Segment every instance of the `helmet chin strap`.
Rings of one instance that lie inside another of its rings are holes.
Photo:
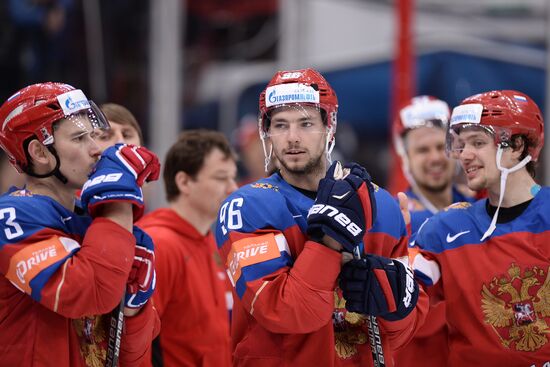
[[[38,178],[45,178],[49,177],[53,175],[54,176],[58,179],[64,184],[68,182],[67,178],[61,173],[59,169],[60,165],[60,160],[58,155],[53,145],[46,145],[47,149],[51,152],[54,157],[56,161],[56,164],[54,168],[50,172],[43,174],[38,174],[28,169],[24,172],[30,176],[32,176]]]
[[[332,165],[332,159],[331,154],[335,146],[335,136],[333,132],[333,127],[332,127],[328,129],[328,130],[325,143],[325,150],[326,158],[330,166],[331,163]]]
[[[268,154],[265,140],[265,137],[262,133],[260,136],[264,153],[264,169],[267,174],[268,170],[268,167],[271,161],[272,154],[273,150],[273,146],[271,143]]]
[[[501,206],[505,192],[507,179],[509,174],[515,172],[523,167],[532,160],[531,155],[527,155],[522,161],[518,162],[514,167],[508,168],[502,167],[501,162],[502,155],[504,150],[502,144],[498,144],[496,156],[496,160],[497,168],[501,171],[500,180],[500,187],[499,200],[498,205],[489,227],[483,236],[480,241],[483,241],[493,233],[496,228],[499,210]]]

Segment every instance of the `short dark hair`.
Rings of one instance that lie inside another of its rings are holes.
[[[167,154],[164,165],[163,176],[167,201],[173,201],[180,193],[174,178],[178,172],[182,171],[193,178],[197,175],[202,168],[204,163],[205,157],[215,149],[219,149],[223,154],[226,159],[236,160],[237,157],[228,140],[222,133],[211,130],[200,129],[196,130],[189,130],[182,133],[176,142],[172,145]]]
[[[517,149],[521,140],[523,144],[523,149],[522,153],[519,158],[520,161],[524,159],[529,153],[529,148],[534,144],[528,140],[526,135],[518,134],[512,136],[510,140],[510,144],[513,149]],[[531,161],[526,164],[525,168],[532,178],[535,178],[536,174],[536,162]]]

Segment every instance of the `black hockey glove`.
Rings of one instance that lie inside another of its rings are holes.
[[[362,242],[365,232],[371,228],[375,218],[376,211],[372,185],[368,173],[359,164],[351,164],[342,170],[339,162],[334,162],[329,169],[325,177],[320,181],[316,199],[314,205],[310,208],[307,219],[308,225],[307,234],[315,241],[320,241],[326,235],[330,236],[344,247],[345,251],[352,252],[357,245]]]
[[[339,284],[346,302],[346,310],[367,315],[378,316],[390,321],[400,320],[404,318],[415,308],[418,298],[419,288],[411,269],[397,260],[374,255],[368,254],[363,258],[358,260],[352,260],[342,266]]]

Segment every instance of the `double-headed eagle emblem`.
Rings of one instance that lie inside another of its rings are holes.
[[[512,264],[507,275],[493,278],[488,286],[484,284],[481,291],[482,301],[481,306],[486,324],[490,325],[498,336],[503,346],[507,348],[514,348],[519,351],[536,351],[547,343],[550,332],[550,328],[547,321],[550,316],[550,267],[546,270],[536,267],[528,268],[523,271],[516,265]]]

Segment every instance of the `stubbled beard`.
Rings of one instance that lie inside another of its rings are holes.
[[[299,167],[293,168],[289,167],[284,160],[277,157],[279,163],[284,169],[286,171],[291,174],[296,175],[308,175],[315,172],[322,170],[321,160],[323,159],[324,155],[323,153],[317,157],[311,158],[303,167]]]

